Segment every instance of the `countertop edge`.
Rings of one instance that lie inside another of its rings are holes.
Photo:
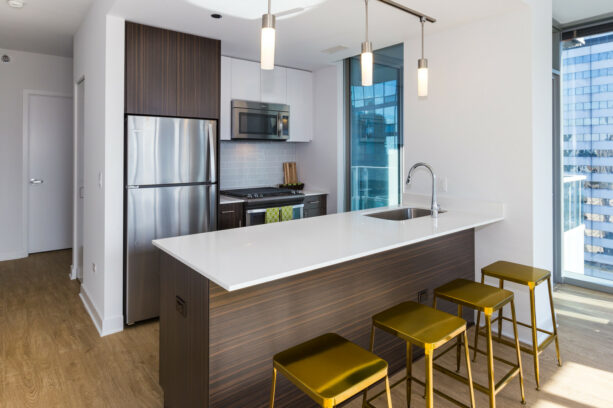
[[[501,216],[461,226],[439,233],[431,234],[410,240],[359,253],[325,262],[287,271],[283,273],[234,285],[223,282],[207,273],[180,256],[172,253],[165,249],[156,239],[152,242],[154,246],[171,256],[200,274],[227,291],[231,292],[279,280],[334,265],[402,247],[412,245],[421,242],[455,233],[469,229],[481,227],[499,222],[504,220],[504,216]]]

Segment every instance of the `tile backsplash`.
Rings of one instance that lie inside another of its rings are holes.
[[[266,186],[272,186],[283,183],[283,168],[282,163],[296,161],[296,143],[259,141],[222,141],[220,148],[220,189],[240,188]]]

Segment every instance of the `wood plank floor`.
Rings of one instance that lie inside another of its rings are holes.
[[[158,384],[158,322],[141,324],[114,335],[100,338],[78,297],[79,283],[68,280],[70,250],[33,255],[23,260],[0,262],[0,407],[162,407],[162,392]],[[526,383],[526,395],[529,407],[547,408],[552,407],[613,407],[613,296],[563,285],[556,288],[555,298],[560,328],[563,368],[556,366],[554,349],[551,345],[541,356],[542,389],[538,393],[535,389],[531,356],[522,353]],[[518,382],[514,380],[497,396],[498,407],[521,407]],[[435,372],[435,385],[466,401],[467,387]],[[473,368],[477,380],[485,384],[486,365],[484,357],[480,356]],[[404,388],[400,386],[393,391],[394,407],[406,407]],[[415,385],[412,397],[412,407],[424,407],[421,387]],[[503,346],[495,346],[496,352],[512,360],[513,351]],[[488,407],[486,395],[477,392],[477,407]],[[415,375],[423,379],[423,359],[414,364]],[[452,407],[446,401],[437,397],[434,402],[436,407]],[[450,355],[442,360],[452,367],[454,358]],[[346,405],[352,408],[361,407],[358,400]],[[375,401],[376,407],[385,407],[384,401]]]

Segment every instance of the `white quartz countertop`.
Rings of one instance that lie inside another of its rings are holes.
[[[280,223],[263,225],[155,240],[153,244],[226,290],[233,291],[293,276],[321,268],[461,231],[494,223],[503,220],[503,214],[483,215],[461,211],[449,211],[439,215],[438,220],[428,216],[404,221],[392,221],[368,217],[364,214],[386,211],[390,208],[335,214]]]

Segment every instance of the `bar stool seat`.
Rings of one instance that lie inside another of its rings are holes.
[[[499,261],[482,268],[482,284],[486,276],[499,279],[499,287],[503,289],[505,280],[507,281],[526,286],[528,286],[530,294],[531,318],[531,324],[517,322],[517,324],[531,329],[532,335],[532,348],[522,346],[521,349],[525,352],[533,355],[534,366],[536,385],[536,389],[540,391],[539,354],[550,344],[555,341],[557,361],[559,366],[563,364],[560,356],[559,343],[556,320],[553,302],[553,296],[551,282],[551,273],[547,270],[525,265],[504,261]],[[536,286],[547,281],[548,288],[550,309],[552,318],[553,327],[552,331],[545,330],[537,326],[536,318],[535,291]],[[494,341],[511,346],[510,342],[502,338],[502,324],[503,320],[509,321],[510,320],[499,312],[498,317],[491,322],[498,322],[498,338]],[[538,338],[538,331],[548,335],[539,345]],[[475,347],[477,347],[479,334],[483,335],[480,330],[477,330],[475,336]],[[480,314],[477,321],[477,327],[479,327]]]
[[[470,405],[465,404],[433,387],[433,354],[436,349],[443,346],[456,337],[463,335],[467,345],[466,328],[466,321],[461,318],[412,301],[408,301],[397,305],[377,314],[372,317],[371,346],[371,352],[374,348],[374,341],[375,327],[403,339],[406,343],[406,376],[393,384],[392,388],[406,381],[406,390],[407,406],[410,406],[411,392],[411,383],[415,382],[425,387],[426,407],[433,407],[433,392],[462,407],[474,407],[474,392],[472,386],[472,376],[468,349],[466,349],[466,361],[469,379],[468,383],[470,392]],[[424,382],[412,376],[412,360],[413,356],[412,349],[413,345],[423,348],[426,356],[426,378]],[[369,400],[366,391],[364,392],[363,407],[370,406],[370,402],[383,393],[378,393]]]
[[[466,326],[466,320],[455,316],[432,308],[424,305],[409,301],[402,303],[373,316],[372,319],[375,326],[423,348],[430,344],[434,349],[439,347],[463,332]]]
[[[322,407],[333,407],[361,392],[369,386],[385,378],[388,392],[388,406],[391,408],[391,398],[389,393],[388,372],[388,363],[374,354],[360,347],[337,334],[328,333],[276,354],[273,358],[273,382],[271,396],[270,407],[274,406],[276,375],[277,370],[282,373],[295,385]]]
[[[519,375],[519,379],[522,404],[525,404],[525,397],[519,340],[518,336],[513,292],[464,279],[457,279],[435,289],[434,294],[434,308],[436,308],[438,299],[442,299],[458,305],[458,315],[462,316],[462,310],[464,306],[477,310],[480,316],[481,311],[485,315],[487,335],[487,352],[479,351],[475,340],[474,353],[480,352],[488,357],[488,386],[474,383],[476,389],[489,395],[490,403],[490,408],[496,408],[496,394],[502,390],[515,376]],[[502,310],[509,303],[511,308],[515,341],[517,364],[494,355],[493,351],[491,326],[493,313]],[[512,367],[497,384],[495,381],[494,369],[494,359]],[[436,368],[460,379],[464,378],[441,366],[435,365]],[[459,371],[461,345],[458,338],[457,349],[457,370]]]
[[[435,296],[443,298],[454,303],[473,308],[481,309],[489,311],[498,310],[513,300],[514,294],[510,291],[496,288],[465,279],[459,279],[450,282],[440,287],[435,290]]]

